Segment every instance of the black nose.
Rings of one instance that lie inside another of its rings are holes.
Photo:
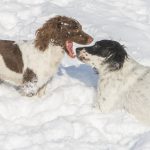
[[[81,47],[77,48],[76,49],[76,54],[79,54],[80,52],[83,48]]]

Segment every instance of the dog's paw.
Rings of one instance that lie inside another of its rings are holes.
[[[36,85],[36,83],[32,82],[27,82],[23,84],[20,88],[20,90],[19,90],[22,96],[26,96],[31,97],[35,95],[36,95],[38,89]]]

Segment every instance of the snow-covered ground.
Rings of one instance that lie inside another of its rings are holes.
[[[57,74],[49,85],[45,96],[41,98],[31,98],[21,97],[13,87],[2,84],[0,87],[0,150],[150,150],[150,128],[144,126],[139,123],[131,116],[125,112],[122,111],[109,114],[102,114],[97,110],[92,107],[93,102],[96,94],[97,76],[91,68],[75,59],[71,59],[66,56],[62,62]],[[35,35],[35,30],[41,26],[46,20],[55,15],[66,15],[77,19],[83,26],[84,30],[93,36],[95,40],[108,39],[116,40],[127,46],[127,52],[139,62],[145,65],[150,65],[150,8],[150,1],[146,0],[0,0],[0,39],[7,39],[15,40],[28,39],[33,39]],[[75,43],[74,48],[79,46]]]

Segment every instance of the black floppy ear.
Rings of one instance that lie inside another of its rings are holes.
[[[125,59],[127,58],[127,55],[126,50],[125,52],[123,45],[120,50],[120,47],[119,49],[111,50],[111,51],[110,55],[106,58],[105,63],[107,63],[109,67],[110,71],[115,71],[121,69],[123,67]]]

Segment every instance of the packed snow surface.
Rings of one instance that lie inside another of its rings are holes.
[[[102,114],[92,106],[96,95],[96,90],[98,77],[92,69],[88,66],[79,62],[77,59],[72,59],[67,56],[65,56],[56,75],[48,85],[48,88],[44,97],[40,98],[31,98],[21,97],[18,93],[12,86],[3,84],[0,85],[0,150],[150,150],[150,128],[141,124],[132,116],[123,111],[119,111],[106,114]],[[125,45],[129,54],[139,62],[148,66],[150,65],[150,6],[150,1],[146,0],[0,0],[0,39],[21,40],[29,40],[35,38],[35,31],[48,19],[56,15],[64,15],[75,18],[83,25],[83,29],[88,33],[93,36],[95,41],[105,39],[111,39],[116,40]],[[74,44],[74,48],[80,45]]]

